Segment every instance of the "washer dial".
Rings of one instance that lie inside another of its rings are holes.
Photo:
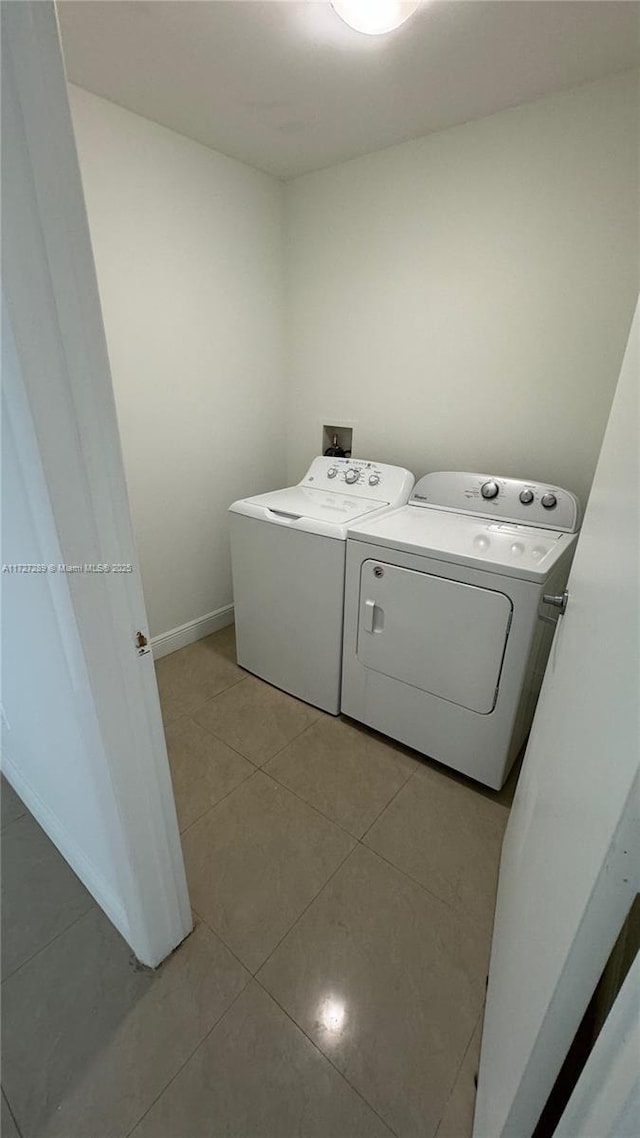
[[[551,492],[547,492],[542,496],[541,501],[542,506],[546,509],[554,509],[557,504],[557,498],[555,494]]]
[[[519,495],[519,499],[522,504],[528,505],[532,503],[534,499],[534,492],[530,489],[523,489]]]
[[[489,480],[482,485],[481,492],[482,497],[489,500],[494,499],[499,495],[499,488],[498,483],[494,480]]]
[[[345,482],[348,484],[353,484],[358,481],[359,477],[359,472],[356,468],[351,468],[346,471],[345,476]]]

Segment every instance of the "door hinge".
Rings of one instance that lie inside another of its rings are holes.
[[[148,639],[142,631],[137,631],[135,635],[135,642],[138,655],[143,655],[148,654],[151,650],[148,644]]]

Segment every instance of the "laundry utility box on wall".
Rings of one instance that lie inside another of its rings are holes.
[[[351,457],[353,449],[353,429],[355,424],[353,422],[345,423],[344,422],[340,425],[331,425],[323,424],[322,429],[321,451],[322,455],[332,455],[336,454],[340,457]],[[336,447],[339,448],[336,452],[332,448]]]

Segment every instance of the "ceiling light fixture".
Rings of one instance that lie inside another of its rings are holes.
[[[332,6],[336,12],[351,28],[369,35],[379,35],[387,33],[397,28],[407,20],[418,8],[420,0],[332,0]]]

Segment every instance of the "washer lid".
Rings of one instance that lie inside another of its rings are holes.
[[[231,508],[236,513],[248,513],[254,516],[261,515],[267,520],[271,517],[274,521],[278,519],[299,523],[299,528],[305,528],[305,521],[322,523],[341,527],[376,510],[382,509],[388,504],[382,501],[346,495],[336,492],[310,488],[298,485],[245,499],[233,504]]]
[[[494,573],[536,581],[544,581],[560,556],[576,539],[576,535],[510,523],[488,521],[448,511],[424,509],[420,506],[408,505],[378,518],[363,522],[349,530],[349,539],[414,553],[444,561],[467,565]]]

